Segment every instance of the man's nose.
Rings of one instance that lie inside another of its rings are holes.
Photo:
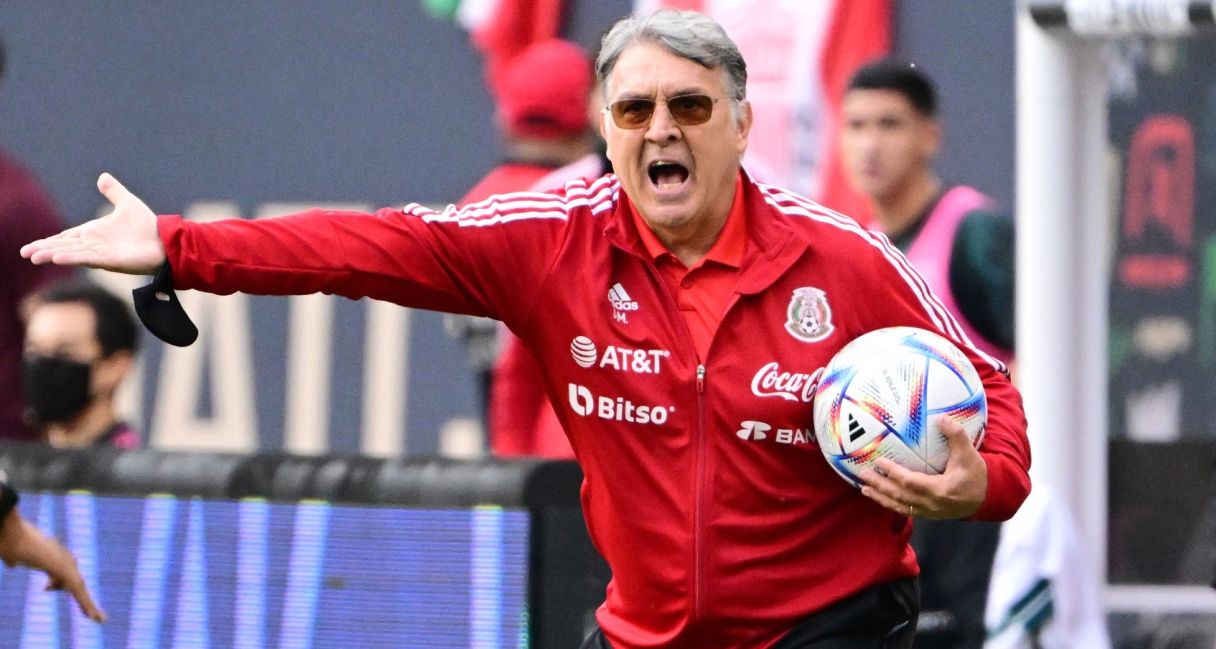
[[[671,114],[665,101],[658,101],[647,127],[646,138],[650,141],[657,143],[669,143],[678,139],[682,133],[678,125]]]

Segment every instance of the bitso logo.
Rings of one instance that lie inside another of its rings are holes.
[[[628,312],[634,311],[638,311],[638,303],[633,301],[621,283],[617,282],[611,287],[608,293],[608,298],[613,310],[613,315],[614,319],[621,323],[628,324]]]
[[[812,287],[801,287],[794,290],[787,312],[786,330],[797,339],[806,342],[818,342],[828,337],[834,329],[831,319],[831,311],[824,290]]]
[[[583,386],[579,386],[574,384],[569,384],[569,396],[571,406],[575,413],[584,417],[590,415],[594,410],[594,399],[589,389]]]
[[[664,425],[675,407],[667,406],[639,405],[620,397],[615,398],[604,396],[595,397],[587,387],[571,383],[568,387],[569,402],[572,410],[577,414],[583,417],[595,416],[601,419],[640,424]]]
[[[741,440],[754,440],[759,441],[767,438],[767,432],[771,430],[771,426],[763,422],[750,420],[746,420],[740,423],[740,429],[735,433]]]
[[[790,401],[808,403],[812,402],[819,375],[823,368],[811,373],[782,372],[776,361],[763,365],[754,376],[751,383],[751,390],[757,397],[777,397]]]
[[[602,355],[598,355],[598,348],[592,340],[585,336],[576,336],[571,343],[571,353],[575,363],[584,368],[597,367],[624,372],[642,374],[659,374],[662,370],[662,360],[671,356],[669,350],[651,349],[634,349],[611,345],[606,346]]]
[[[570,347],[572,356],[574,360],[580,367],[587,368],[594,366],[597,358],[597,350],[594,342],[584,336],[578,336],[573,339]]]

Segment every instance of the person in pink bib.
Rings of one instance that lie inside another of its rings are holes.
[[[1013,358],[1013,231],[1010,217],[994,212],[995,202],[972,187],[944,183],[932,166],[942,140],[936,89],[932,80],[913,64],[890,57],[864,66],[853,75],[842,103],[841,153],[851,185],[870,200],[876,227],[904,253],[976,347],[1008,364]],[[1000,532],[999,524],[957,520],[917,521],[911,542],[922,568],[922,617],[915,649],[957,649],[982,646],[985,636],[984,613],[988,588]]]

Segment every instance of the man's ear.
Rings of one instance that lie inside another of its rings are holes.
[[[924,122],[921,127],[925,129],[923,144],[923,152],[927,160],[935,158],[943,143],[944,137],[944,132],[941,123],[935,118],[925,118]]]
[[[609,111],[605,110],[598,111],[598,118],[597,122],[599,135],[606,143],[608,140],[607,133],[609,127],[606,120],[610,119]]]
[[[754,116],[752,106],[748,100],[744,99],[739,104],[736,123],[737,132],[736,136],[737,150],[740,157],[745,153],[748,145],[748,139]]]

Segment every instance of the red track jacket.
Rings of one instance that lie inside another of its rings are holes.
[[[586,476],[581,496],[591,537],[614,573],[597,620],[613,647],[768,647],[805,616],[865,588],[918,573],[908,542],[912,522],[863,497],[829,468],[814,441],[808,378],[848,341],[875,328],[905,324],[938,331],[962,346],[981,374],[988,395],[989,421],[981,451],[990,471],[987,498],[975,519],[1008,519],[1029,492],[1029,452],[1020,397],[996,363],[965,344],[959,328],[889,241],[804,198],[744,178],[749,240],[736,291],[706,358],[698,358],[670,291],[650,261],[621,203],[627,199],[613,175],[594,181],[573,181],[557,194],[517,193],[435,213],[417,204],[370,214],[315,210],[281,218],[199,224],[164,217],[158,224],[178,286],[219,293],[298,294],[318,292],[381,299],[412,307],[492,316],[505,322],[543,361],[546,387]]]

